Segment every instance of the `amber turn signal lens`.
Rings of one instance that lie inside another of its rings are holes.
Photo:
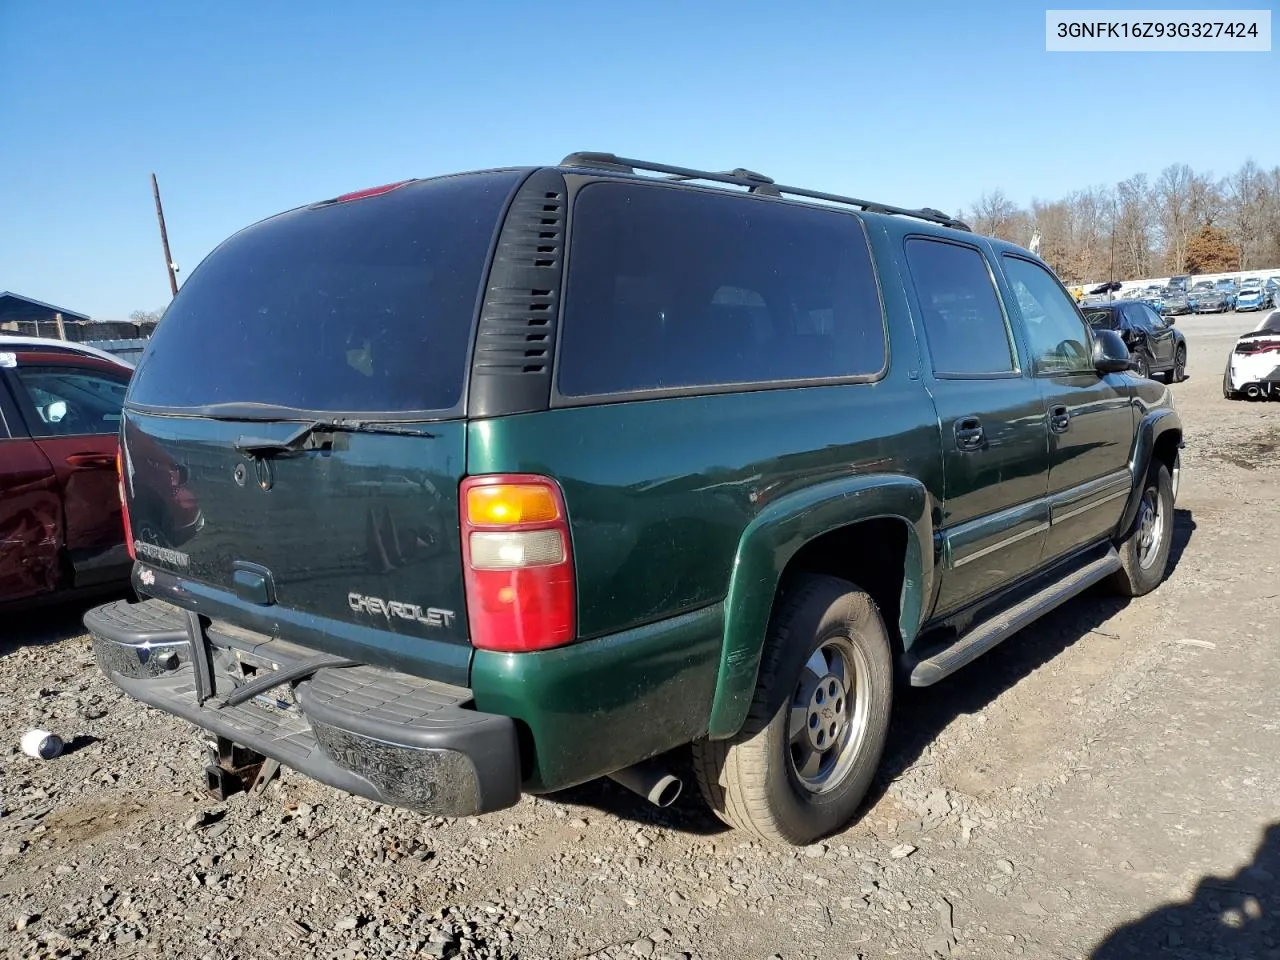
[[[474,525],[512,525],[555,521],[559,516],[556,500],[551,490],[546,486],[527,484],[490,484],[471,487],[467,492],[467,520]]]

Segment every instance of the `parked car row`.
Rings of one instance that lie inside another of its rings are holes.
[[[1124,301],[1136,301],[1145,303],[1164,316],[1235,311],[1259,311],[1280,307],[1280,277],[1223,278],[1216,281],[1204,280],[1194,281],[1190,275],[1173,276],[1165,286],[1154,284],[1126,287],[1119,281],[1109,281],[1086,291],[1082,288],[1074,288],[1073,295],[1082,309]]]
[[[1145,303],[1164,316],[1221,312],[1264,310],[1280,306],[1280,278],[1245,277],[1195,281],[1188,275],[1171,277],[1166,287],[1157,284],[1119,289],[1119,283],[1103,284],[1079,300],[1082,309],[1120,301],[1136,301]]]
[[[1235,290],[1230,282],[1215,284],[1208,281],[1201,281],[1194,284],[1187,296],[1187,300],[1190,312],[1194,314],[1227,312],[1233,308]]]

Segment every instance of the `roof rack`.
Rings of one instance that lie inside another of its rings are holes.
[[[780,185],[767,176],[742,168],[737,168],[731,171],[706,171],[620,157],[610,153],[596,152],[574,152],[565,157],[559,165],[624,173],[634,173],[639,170],[665,174],[672,180],[703,180],[746,187],[750,193],[775,197],[788,195],[849,205],[869,212],[905,216],[932,222],[955,229],[972,232],[969,225],[934,208],[910,209],[828,193],[801,188]]]

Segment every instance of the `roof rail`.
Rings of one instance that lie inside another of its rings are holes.
[[[969,225],[934,208],[910,209],[802,188],[779,185],[769,177],[743,168],[720,172],[706,171],[620,157],[610,153],[585,151],[568,154],[561,162],[560,166],[605,170],[612,172],[633,173],[639,170],[666,174],[669,180],[703,180],[745,187],[752,193],[768,196],[787,195],[849,205],[870,212],[904,216],[932,222],[955,229],[972,232]]]

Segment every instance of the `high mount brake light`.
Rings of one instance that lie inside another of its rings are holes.
[[[409,182],[409,180],[397,182],[369,188],[341,195],[333,199],[330,203],[343,203],[371,197],[387,193]]]
[[[550,648],[570,643],[575,635],[576,588],[569,529],[563,497],[555,481],[535,475],[490,475],[464,478],[460,490],[461,529],[468,616],[472,643],[475,648],[507,652],[523,652]]]

